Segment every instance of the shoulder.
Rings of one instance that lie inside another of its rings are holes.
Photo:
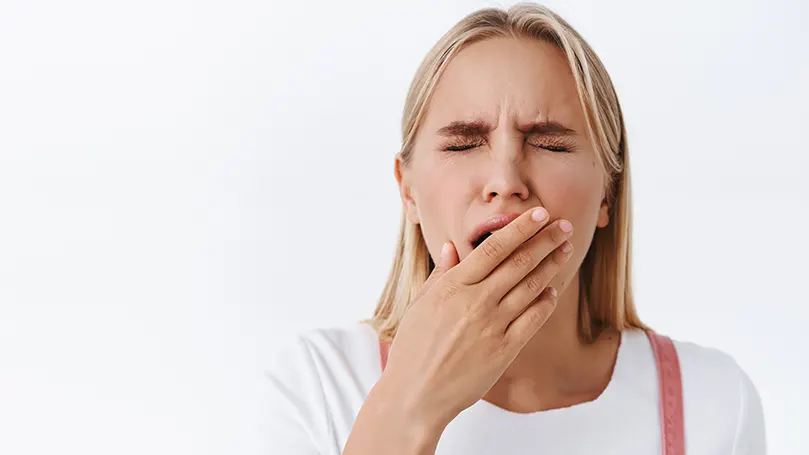
[[[286,415],[307,421],[307,425],[332,425],[321,420],[327,415],[349,415],[359,408],[381,373],[377,333],[369,325],[357,322],[349,324],[304,330],[279,344],[273,351],[265,373],[276,409],[287,409]]]
[[[695,387],[700,383],[699,387],[713,390],[721,388],[726,389],[732,385],[737,386],[745,375],[744,372],[732,356],[718,349],[704,346],[692,342],[679,340],[672,340],[676,348],[684,381],[688,380],[695,383]]]
[[[307,382],[322,386],[324,382],[344,380],[348,376],[368,377],[380,372],[379,362],[378,339],[373,329],[365,323],[353,323],[343,325],[303,330],[299,332],[291,338],[283,341],[272,352],[267,375],[273,381],[292,387],[298,387]]]
[[[265,373],[269,389],[269,437],[277,453],[330,453],[336,450],[333,442],[346,438],[354,418],[380,373],[378,339],[374,330],[369,325],[357,323],[347,325],[305,330],[282,342],[274,349]]]
[[[679,359],[684,388],[688,388],[684,393],[709,396],[725,400],[730,404],[740,405],[741,399],[758,397],[758,392],[747,374],[731,355],[718,349],[704,346],[689,341],[673,340]]]
[[[731,355],[718,349],[704,346],[692,342],[672,339],[679,362],[682,380],[686,449],[686,453],[711,453],[733,455],[765,455],[765,439],[764,418],[759,393],[748,375]],[[618,353],[623,366],[619,374],[627,388],[622,390],[625,394],[649,403],[659,400],[659,385],[653,351],[651,344],[642,330],[629,330],[624,332],[622,351]]]
[[[727,447],[722,453],[743,454],[765,454],[765,448],[763,411],[758,391],[748,375],[731,355],[718,349],[704,346],[689,341],[673,340],[676,348],[680,364],[683,387],[684,407],[686,414],[686,422],[689,439],[695,439],[688,444],[699,442],[701,446],[705,445]],[[705,431],[709,427],[711,431]]]
[[[270,372],[276,374],[283,374],[291,369],[298,373],[310,370],[334,369],[344,366],[364,368],[374,363],[370,361],[375,353],[378,362],[378,339],[375,332],[369,325],[362,323],[349,324],[303,330],[298,332],[292,337],[281,342],[272,352],[270,363]]]

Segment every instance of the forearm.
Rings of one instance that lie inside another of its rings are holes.
[[[355,421],[342,455],[433,455],[445,426],[437,419],[430,418],[425,414],[406,402],[388,385],[380,381],[370,392]]]

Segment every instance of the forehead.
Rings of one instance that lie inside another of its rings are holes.
[[[564,53],[552,44],[535,40],[502,37],[488,39],[466,46],[451,60],[439,81],[431,98],[424,125],[427,130],[434,131],[448,122],[478,118],[496,125],[505,120],[521,123],[540,120],[555,120],[580,131],[583,120],[574,81]]]

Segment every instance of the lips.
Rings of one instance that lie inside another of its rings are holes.
[[[503,214],[499,214],[491,217],[478,224],[468,239],[472,248],[476,248],[487,238],[494,232],[501,229],[520,216],[520,213],[507,213]]]

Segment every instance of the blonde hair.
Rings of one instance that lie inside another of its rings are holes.
[[[609,328],[624,330],[630,327],[646,328],[637,315],[630,286],[631,224],[629,168],[626,133],[622,112],[609,75],[598,57],[588,44],[566,21],[545,6],[523,3],[507,9],[485,8],[469,14],[448,31],[425,56],[412,81],[405,103],[402,124],[402,145],[399,156],[404,166],[410,162],[415,138],[438,80],[451,60],[464,46],[494,37],[528,38],[550,43],[565,53],[574,78],[588,133],[599,164],[606,177],[606,197],[609,205],[610,223],[597,231],[580,269],[580,290],[578,328],[580,336],[585,342],[593,342],[603,330]],[[389,276],[372,318],[367,320],[385,342],[392,340],[404,313],[434,267],[419,225],[408,222],[403,209],[399,239]]]

